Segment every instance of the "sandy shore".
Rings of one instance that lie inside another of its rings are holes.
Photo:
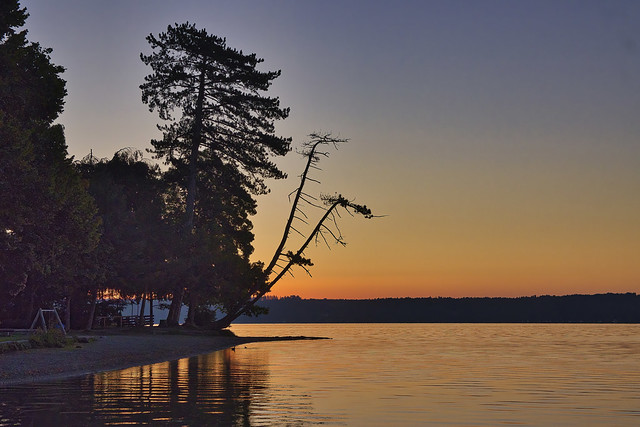
[[[304,339],[304,337],[234,337],[191,335],[160,335],[143,334],[139,335],[117,335],[95,336],[95,341],[76,345],[70,348],[58,349],[36,349],[0,354],[0,386],[30,382],[54,380],[64,378],[178,359],[216,351],[242,344],[253,342]]]

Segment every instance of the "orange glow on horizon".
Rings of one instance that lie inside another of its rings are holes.
[[[515,281],[497,283],[489,281],[485,283],[478,280],[466,283],[456,278],[443,279],[427,282],[405,277],[393,280],[384,278],[377,279],[371,278],[362,280],[357,278],[328,280],[309,278],[288,280],[278,283],[269,295],[281,297],[296,295],[302,298],[317,299],[353,299],[443,297],[515,297],[539,295],[559,295],[640,292],[639,287],[633,282],[617,281],[615,285],[603,286],[596,281],[586,284],[580,279],[569,280],[556,282],[545,282],[541,284],[533,280],[524,283]]]

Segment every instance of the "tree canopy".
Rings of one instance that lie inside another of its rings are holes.
[[[145,83],[141,85],[142,99],[151,111],[157,110],[160,118],[170,123],[158,127],[163,131],[163,140],[152,140],[155,153],[177,169],[184,171],[187,194],[185,210],[185,222],[188,227],[193,227],[194,206],[196,202],[198,173],[203,167],[216,168],[222,163],[239,172],[228,185],[241,186],[256,195],[266,191],[264,179],[286,177],[269,157],[286,155],[290,148],[290,139],[275,135],[275,121],[288,117],[289,109],[280,107],[279,99],[263,95],[281,71],[263,72],[256,68],[263,61],[254,54],[247,54],[227,46],[226,39],[209,34],[203,29],[197,29],[194,24],[184,23],[171,26],[157,36],[151,34],[146,38],[154,52],[148,55],[141,54],[141,60],[152,68],[153,73],[145,77]],[[172,117],[176,112],[182,115],[178,118]]]
[[[252,195],[265,193],[267,189],[264,180],[268,178],[284,178],[285,174],[277,168],[271,157],[285,155],[290,149],[290,139],[275,135],[275,121],[288,117],[289,109],[280,107],[279,98],[264,95],[280,71],[260,71],[257,67],[263,60],[227,46],[226,40],[188,23],[172,25],[157,36],[150,34],[147,39],[153,51],[150,55],[141,54],[141,60],[153,70],[141,86],[143,101],[167,123],[159,126],[164,139],[151,141],[155,155],[171,165],[167,175],[180,193],[173,199],[179,203],[175,211],[184,213],[184,236],[186,249],[181,258],[189,267],[187,276],[176,289],[173,302],[179,305],[186,288],[189,292],[191,309],[198,305],[198,299],[207,295],[207,302],[212,304],[213,289],[219,289],[230,268],[247,272],[256,270],[248,261],[253,237],[249,215],[254,214],[256,205]]]
[[[52,123],[62,111],[66,94],[65,81],[59,76],[65,68],[52,64],[50,55],[51,51],[27,40],[27,30],[18,30],[29,16],[16,0],[6,0],[0,4],[0,181],[0,279],[4,286],[0,290],[0,298],[8,302],[3,305],[6,317],[17,318],[29,316],[36,305],[68,298],[73,290],[79,270],[74,261],[95,249],[99,237],[99,220],[93,201],[86,191],[86,186],[76,172],[68,155],[62,125]]]

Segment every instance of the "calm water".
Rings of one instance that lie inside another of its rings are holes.
[[[401,324],[329,324],[323,325],[239,325],[232,328],[238,335],[300,335],[331,336],[333,340],[259,343],[197,357],[45,384],[0,388],[0,425],[68,425],[145,423],[191,425],[488,425],[511,424],[534,425],[640,425],[640,325],[539,325]]]

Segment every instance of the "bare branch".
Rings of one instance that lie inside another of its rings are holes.
[[[302,215],[307,219],[308,219],[308,217],[299,207],[295,209],[297,210],[296,211],[300,213]]]
[[[306,203],[314,207],[321,209],[323,209],[323,207],[315,203],[309,201],[305,198],[301,196],[299,200],[301,200]]]
[[[318,162],[317,151],[318,147],[330,143],[334,145],[344,141],[332,137],[328,134],[324,135],[315,134],[311,134],[308,141],[304,147],[304,154],[307,158],[307,163],[300,179],[300,184],[297,189],[289,217],[285,226],[282,238],[270,262],[265,271],[267,278],[270,274],[277,260],[278,256],[282,252],[289,237],[289,230],[293,222],[298,205],[302,196],[302,192],[308,176],[310,168],[317,167],[313,164]]]
[[[309,224],[307,220],[306,222],[306,220],[301,218],[296,215],[295,217],[294,215],[294,218],[308,225]]]
[[[309,269],[307,267],[303,266],[300,267],[304,269],[303,270],[307,273],[309,277],[313,277],[312,276]]]
[[[340,236],[342,236],[342,234],[336,218],[336,215],[332,215],[332,220]],[[336,213],[339,218],[339,215],[336,211]]]
[[[325,151],[319,151],[319,147],[331,144],[335,148],[347,140],[334,138],[329,134],[314,134],[309,135],[310,139],[303,146],[302,154],[306,157],[306,164],[303,172],[300,176],[300,185],[288,195],[289,199],[295,194],[288,219],[285,225],[282,238],[270,262],[264,271],[265,282],[254,290],[251,298],[240,304],[238,310],[222,319],[228,324],[244,312],[248,310],[263,296],[286,274],[294,276],[291,270],[294,265],[302,267],[305,272],[311,276],[309,268],[312,264],[310,259],[304,257],[304,252],[311,242],[318,243],[321,239],[330,250],[331,248],[325,233],[329,234],[337,244],[346,245],[337,220],[341,217],[338,207],[344,208],[352,217],[355,213],[361,214],[366,218],[373,218],[371,210],[364,205],[359,205],[345,198],[341,195],[321,195],[320,199],[324,205],[324,208],[317,203],[319,199],[304,192],[304,186],[308,181],[319,183],[319,181],[309,177],[310,170],[321,170],[317,165],[321,157],[327,157],[329,153]],[[301,202],[314,207],[323,209],[324,213],[306,239],[295,253],[284,249],[292,232],[305,236],[293,226],[293,221],[298,220],[308,225],[308,216],[300,207]],[[274,272],[274,267],[279,269],[275,277],[269,280],[270,275]],[[280,262],[285,261],[284,266]],[[326,222],[331,221],[332,225]]]
[[[331,246],[329,244],[322,231],[319,231],[318,234],[323,240],[328,249],[331,250]]]
[[[290,198],[292,194],[296,193],[299,189],[297,188],[294,190],[290,193],[289,193],[287,197],[288,197],[289,201],[291,200]]]
[[[334,232],[328,227],[325,225],[323,225],[323,228],[334,238],[335,242],[342,245],[342,246],[346,246],[346,244],[344,241],[342,236],[340,235],[336,236]]]
[[[296,229],[292,226],[291,225],[290,229],[301,235],[303,237],[305,237],[305,235]]]
[[[307,180],[312,182],[320,184],[321,182],[318,180],[308,177],[307,176]]]

